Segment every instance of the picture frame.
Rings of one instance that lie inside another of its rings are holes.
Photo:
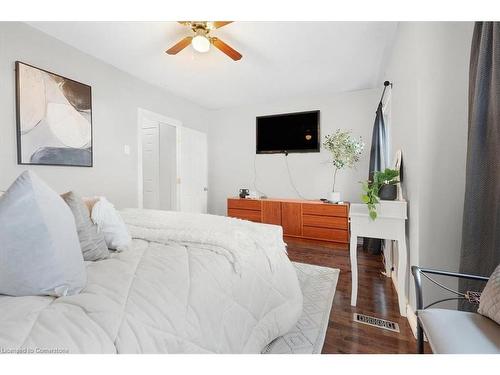
[[[17,146],[17,162],[21,165],[67,166],[78,167],[93,167],[93,132],[92,109],[92,90],[91,86],[35,66],[16,60],[15,65],[16,89],[16,124]]]

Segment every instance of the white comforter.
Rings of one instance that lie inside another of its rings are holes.
[[[121,213],[134,239],[131,248],[106,260],[87,263],[88,285],[79,295],[58,298],[48,297],[16,297],[0,296],[0,352],[140,353],[259,353],[270,341],[292,329],[302,312],[302,296],[294,268],[286,255],[280,227],[253,223],[216,216],[140,210],[126,210]]]

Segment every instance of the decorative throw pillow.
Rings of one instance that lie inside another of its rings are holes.
[[[129,246],[132,239],[123,220],[114,207],[105,197],[99,197],[99,200],[93,205],[91,216],[92,220],[103,234],[108,248],[119,251],[126,250]]]
[[[485,316],[493,320],[500,325],[500,263],[490,277],[481,295],[478,311],[480,314]]]
[[[98,230],[97,226],[91,220],[88,209],[81,198],[73,192],[71,191],[61,195],[61,196],[71,209],[74,217],[83,257],[85,261],[95,261],[105,259],[109,257],[109,251],[105,241],[104,235]]]
[[[92,211],[93,207],[95,204],[99,199],[99,197],[83,197],[82,199],[89,212],[89,216],[91,216]]]
[[[58,296],[72,295],[80,292],[86,286],[86,271],[79,243],[74,219],[71,211],[58,194],[48,186],[32,172],[24,171],[0,199],[0,294],[15,296],[49,295]]]

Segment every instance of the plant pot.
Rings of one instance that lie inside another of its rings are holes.
[[[341,193],[339,192],[330,192],[329,195],[328,200],[333,203],[337,203],[341,201]]]
[[[379,198],[382,200],[395,200],[397,197],[397,186],[394,184],[390,185],[384,185],[380,188],[379,193]]]

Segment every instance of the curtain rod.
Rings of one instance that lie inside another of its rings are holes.
[[[387,87],[390,86],[392,89],[392,83],[389,81],[384,81],[384,87],[380,101],[381,104],[384,97]]]

